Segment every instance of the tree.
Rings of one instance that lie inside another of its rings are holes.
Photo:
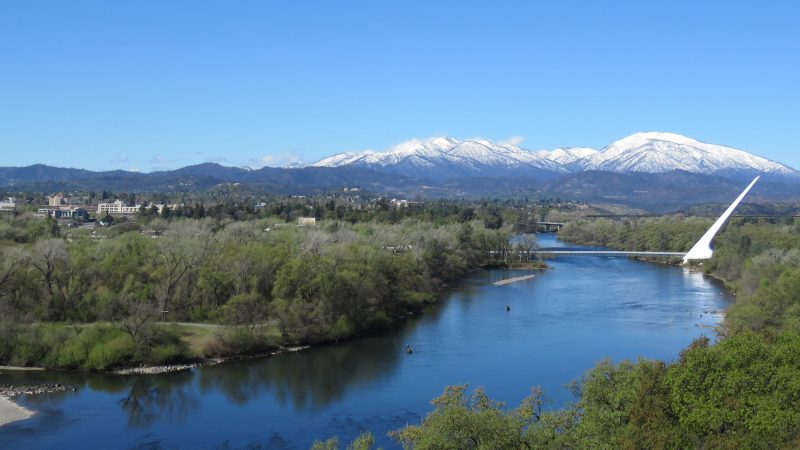
[[[146,351],[152,337],[152,328],[153,322],[158,315],[159,311],[148,287],[141,283],[129,277],[117,300],[117,315],[121,317],[120,326],[132,339],[139,355],[143,355]]]
[[[191,239],[190,234],[197,234],[197,230],[189,228],[173,228],[170,233],[157,240],[157,246],[159,254],[158,268],[155,274],[158,281],[157,288],[161,309],[166,310],[181,310],[186,299],[176,295],[179,285],[184,279],[190,269],[194,267],[200,254],[199,248],[202,243],[199,239]]]
[[[784,332],[773,339],[750,332],[745,332],[728,338],[713,346],[708,346],[708,340],[697,341],[682,354],[679,363],[669,369],[665,381],[671,392],[671,405],[686,433],[696,435],[705,441],[707,448],[784,448],[788,442],[797,443],[800,418],[800,385],[798,375],[800,368],[800,333]]]
[[[499,208],[494,205],[485,208],[483,215],[484,217],[484,226],[489,229],[494,229],[492,230],[500,229],[503,225],[504,221]]]
[[[374,436],[368,432],[358,436],[354,441],[347,445],[346,450],[369,450],[373,448],[374,444]],[[318,440],[313,443],[311,450],[339,450],[340,446],[337,438],[333,437],[325,441],[320,441]]]
[[[242,327],[251,335],[255,334],[256,330],[267,321],[269,304],[266,300],[253,293],[244,293],[233,296],[222,308],[221,312],[224,322],[237,328]]]
[[[0,299],[10,291],[14,276],[28,263],[30,256],[25,249],[18,247],[5,248],[7,249],[0,248]]]
[[[64,241],[54,238],[41,241],[34,247],[32,265],[40,274],[44,283],[47,302],[46,309],[49,316],[55,314],[55,303],[57,291],[57,281],[56,272],[62,265],[67,263],[68,259],[68,255],[65,246]]]
[[[543,411],[543,405],[545,401],[539,388],[532,389],[530,395],[515,409],[506,412],[502,403],[491,400],[482,389],[476,389],[471,395],[467,396],[466,385],[445,387],[444,394],[432,401],[435,409],[425,417],[420,425],[410,425],[390,433],[390,436],[407,449],[421,450],[432,449],[524,449],[548,447],[557,448],[570,447],[566,441],[567,433],[574,425],[574,413],[570,411],[558,413],[548,413]]]

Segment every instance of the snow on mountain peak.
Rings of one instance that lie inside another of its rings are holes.
[[[381,152],[371,150],[338,154],[318,161],[309,165],[334,167],[350,165],[393,172],[411,176],[465,176],[554,175],[573,171],[596,170],[616,172],[641,172],[656,173],[681,170],[697,173],[736,172],[763,172],[797,177],[799,172],[787,166],[734,148],[706,143],[679,134],[660,132],[639,132],[615,141],[599,151],[588,147],[561,148],[534,152],[509,143],[500,143],[482,139],[469,139],[463,140],[447,137],[408,140]]]
[[[638,172],[657,173],[675,170],[683,170],[696,173],[711,173],[727,171],[748,171],[769,172],[784,175],[796,175],[795,170],[779,163],[734,148],[706,143],[677,134],[660,132],[641,132],[625,137],[610,144],[597,153],[576,161],[570,166],[574,170],[600,170],[616,172]]]
[[[567,171],[561,164],[511,144],[501,144],[482,139],[461,140],[448,137],[435,137],[423,140],[415,139],[406,141],[381,152],[344,153],[317,161],[311,166],[330,166],[355,165],[370,168],[392,169],[397,172],[409,175],[434,175],[437,170],[449,176],[480,175],[498,175],[497,170],[513,170],[534,173],[563,173]]]
[[[547,150],[544,150],[537,152],[539,155],[556,162],[564,165],[572,163],[578,160],[597,153],[597,150],[587,147],[574,147],[570,148],[559,148],[551,151]]]

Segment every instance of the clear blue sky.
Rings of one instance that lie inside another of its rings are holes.
[[[29,1],[3,2],[0,6],[0,166],[40,163],[94,169],[120,168],[147,171],[212,161],[230,165],[277,163],[293,157],[308,161],[344,151],[385,148],[408,139],[442,135],[496,139],[524,136],[523,147],[535,149],[575,146],[599,147],[637,131],[670,131],[714,143],[734,146],[800,168],[800,9],[795,2],[574,2],[367,1],[363,2],[239,1]]]

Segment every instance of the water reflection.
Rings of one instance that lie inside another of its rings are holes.
[[[220,391],[235,404],[243,404],[254,399],[265,392],[269,392],[281,406],[289,406],[296,410],[321,408],[342,397],[346,392],[383,377],[396,369],[404,334],[385,333],[379,336],[364,340],[347,342],[336,345],[327,345],[294,353],[285,354],[265,360],[255,360],[236,362],[203,368],[198,371],[198,384],[201,392]]]
[[[194,375],[188,372],[158,376],[142,376],[133,378],[127,395],[118,402],[121,408],[126,414],[128,418],[128,426],[132,428],[143,428],[158,420],[167,417],[175,421],[181,421],[199,407],[200,403],[195,392],[190,388],[189,383]]]
[[[72,397],[80,395],[82,390],[112,394],[122,394],[117,403],[122,411],[126,414],[128,426],[132,428],[143,428],[159,420],[181,421],[199,407],[200,402],[191,384],[195,374],[189,371],[157,376],[120,376],[83,372],[27,372],[9,371],[0,375],[0,384],[23,384],[59,383],[76,387],[76,392],[59,392],[30,396],[25,396],[21,399],[34,410],[50,410]]]
[[[121,410],[125,412],[130,428],[143,428],[159,420],[180,421],[200,406],[199,396],[214,392],[222,393],[232,404],[244,405],[269,392],[280,405],[298,410],[320,409],[341,398],[349,391],[383,378],[396,370],[398,358],[405,356],[402,351],[406,337],[426,321],[435,321],[441,309],[432,307],[423,321],[416,321],[400,330],[391,330],[370,338],[319,347],[269,358],[238,361],[181,372],[155,376],[123,376],[78,372],[9,372],[0,374],[0,384],[17,384],[61,383],[76,387],[78,393],[66,392],[26,397],[26,402],[36,408],[37,404],[57,405],[70,395],[78,395],[81,390],[85,390],[115,394],[124,394],[117,402]]]

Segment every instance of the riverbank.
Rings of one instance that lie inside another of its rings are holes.
[[[34,412],[23,407],[14,402],[13,398],[20,394],[31,395],[35,395],[53,392],[74,392],[75,388],[61,384],[44,384],[42,385],[22,386],[0,385],[0,426],[29,418],[33,416]]]
[[[0,374],[3,370],[18,371],[38,371],[45,370],[44,368],[40,367],[28,367],[14,366],[10,366],[2,365],[4,366],[0,366]]]
[[[202,360],[187,364],[179,364],[156,366],[150,366],[127,368],[115,370],[110,372],[116,375],[156,375],[183,371],[205,366],[211,366],[228,362],[262,358],[276,356],[285,353],[295,352],[311,348],[310,344],[305,346],[285,347],[271,352],[248,355],[242,355],[220,358],[211,358]]]
[[[10,399],[4,396],[0,396],[0,426],[29,418],[33,416],[33,412],[25,408],[18,405]]]

